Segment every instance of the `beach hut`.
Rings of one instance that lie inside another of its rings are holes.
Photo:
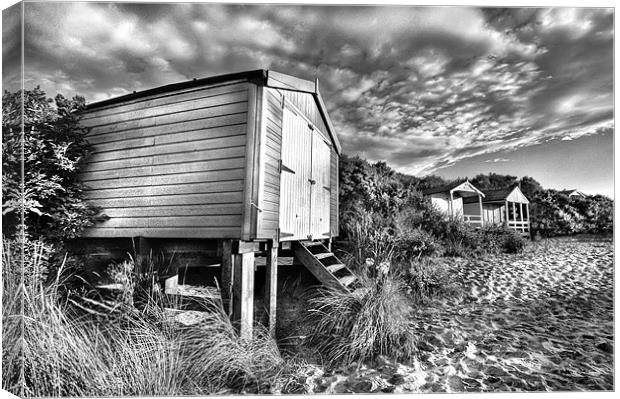
[[[106,256],[114,249],[125,248],[130,239],[141,253],[154,250],[179,253],[198,252],[197,263],[218,265],[221,270],[217,277],[223,299],[241,325],[242,334],[251,334],[253,318],[255,257],[266,256],[265,299],[271,329],[275,323],[276,285],[278,250],[289,249],[325,285],[346,289],[356,277],[329,251],[330,240],[338,234],[338,164],[341,147],[319,90],[318,80],[310,81],[269,70],[253,70],[172,84],[90,104],[82,117],[82,124],[91,129],[87,137],[94,150],[80,178],[88,187],[89,200],[101,209],[97,224],[86,230],[79,244],[85,248],[96,248],[90,254]]]
[[[459,181],[446,185],[430,189],[424,190],[423,195],[431,200],[432,204],[449,218],[453,219],[462,220],[472,225],[480,227],[483,225],[483,220],[480,216],[482,212],[482,198],[484,198],[484,194],[467,180],[463,181]],[[477,213],[466,212],[463,205],[465,199],[478,203],[479,209]]]
[[[580,191],[579,191],[576,189],[567,189],[563,190],[560,190],[559,193],[566,195],[569,197],[575,197],[582,198],[586,198],[586,195]]]
[[[529,201],[522,192],[518,185],[514,185],[508,188],[484,190],[485,197],[482,201],[482,216],[485,224],[500,224],[519,232],[525,234],[529,233],[530,222],[529,205]],[[469,199],[464,199],[464,213],[473,214],[479,216],[481,213],[481,209],[478,203]]]

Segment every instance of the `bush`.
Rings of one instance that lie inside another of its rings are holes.
[[[45,279],[33,279],[31,284],[21,284],[19,251],[5,244],[3,263],[3,329],[2,387],[20,396],[112,396],[199,395],[231,391],[270,392],[279,386],[284,363],[273,340],[258,326],[254,339],[240,340],[224,312],[205,313],[201,323],[188,326],[175,322],[165,310],[163,298],[151,300],[141,311],[121,303],[115,305],[75,295],[64,296],[64,265],[50,267],[60,272]],[[42,257],[30,255],[31,259],[23,258],[35,270],[42,270]]]
[[[505,253],[519,253],[524,249],[526,244],[526,240],[520,235],[514,231],[507,231],[503,238],[502,244],[502,248]]]
[[[3,136],[2,153],[3,234],[7,237],[16,237],[20,231],[23,221],[26,234],[36,239],[42,236],[49,240],[59,240],[76,237],[86,227],[92,224],[96,210],[85,201],[84,187],[78,180],[78,174],[89,153],[89,146],[85,139],[87,130],[79,125],[79,114],[86,104],[81,96],[69,100],[60,95],[55,96],[55,107],[38,87],[32,90],[19,91],[15,93],[5,92],[3,96],[3,109],[2,132]],[[24,213],[24,221],[20,220],[22,209]],[[22,171],[24,187],[22,191]]]
[[[413,332],[411,316],[411,308],[405,294],[405,287],[401,282],[393,278],[388,278],[366,282],[365,288],[356,290],[352,293],[326,290],[309,300],[309,325],[313,326],[308,335],[308,343],[319,351],[330,365],[349,364],[353,362],[359,363],[372,360],[377,356],[382,355],[399,360],[411,360],[416,352],[416,338]]]
[[[434,258],[422,258],[411,262],[406,278],[408,288],[407,293],[416,301],[422,303],[437,297],[448,297],[456,295],[459,293],[458,287],[450,270],[449,264],[450,260]]]

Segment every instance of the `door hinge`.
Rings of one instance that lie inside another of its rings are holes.
[[[279,160],[278,164],[279,172],[280,173],[284,172],[283,171],[295,174],[295,171],[283,164],[282,160]]]

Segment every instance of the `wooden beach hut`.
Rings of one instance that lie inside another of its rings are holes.
[[[484,198],[484,194],[467,180],[465,180],[434,188],[423,191],[423,195],[431,200],[434,206],[448,217],[453,219],[462,220],[469,224],[480,227],[483,225],[483,220],[480,216],[482,212],[482,198]],[[477,213],[466,212],[463,205],[465,199],[478,204],[479,208]]]
[[[485,224],[500,224],[524,234],[529,234],[530,221],[529,210],[529,201],[522,192],[517,184],[511,187],[503,189],[484,190],[485,197],[482,201],[482,216]],[[469,199],[465,199],[463,205],[465,213],[471,214],[479,216],[481,212],[479,204]]]
[[[81,123],[91,129],[87,137],[94,150],[80,179],[88,186],[88,197],[101,211],[98,223],[86,231],[81,241],[92,253],[107,256],[111,250],[125,248],[131,239],[141,254],[153,249],[177,253],[192,252],[198,267],[213,263],[220,268],[217,278],[225,305],[230,306],[234,320],[239,321],[242,334],[250,334],[253,321],[255,258],[265,256],[265,306],[268,310],[270,328],[275,322],[278,251],[289,250],[324,284],[345,290],[356,278],[329,250],[330,239],[338,235],[338,163],[341,147],[319,90],[319,83],[268,70],[253,70],[178,83],[130,94],[88,105]]]

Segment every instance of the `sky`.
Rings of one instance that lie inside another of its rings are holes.
[[[383,160],[400,172],[416,175],[436,174],[450,179],[492,172],[533,177],[549,188],[577,188],[587,193],[613,196],[613,9],[596,8],[511,8],[507,9],[463,7],[247,5],[227,4],[138,4],[84,3],[25,3],[25,88],[40,85],[48,94],[83,95],[90,102],[175,82],[252,69],[271,69],[308,79],[319,78],[321,91],[346,155],[358,155],[372,162]],[[3,12],[3,88],[14,91],[20,87],[18,25],[10,10]]]

